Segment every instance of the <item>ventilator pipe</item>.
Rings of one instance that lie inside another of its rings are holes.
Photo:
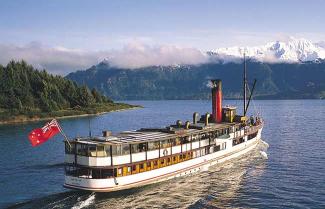
[[[210,115],[211,114],[207,113],[205,115],[205,126],[208,126],[209,122],[209,119]]]
[[[190,123],[191,122],[187,121],[185,123],[185,129],[189,129]]]
[[[176,122],[176,126],[179,127],[183,126],[182,125],[182,121],[181,120],[177,120]]]
[[[198,118],[199,114],[196,112],[194,112],[193,115],[193,124],[197,124],[198,120]]]

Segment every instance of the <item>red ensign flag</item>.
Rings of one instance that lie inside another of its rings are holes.
[[[58,123],[54,118],[52,121],[46,124],[43,128],[39,128],[32,130],[28,137],[33,147],[36,146],[37,146],[43,143],[61,131],[60,130]]]

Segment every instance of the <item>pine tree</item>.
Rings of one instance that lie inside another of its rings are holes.
[[[60,76],[55,76],[48,74],[45,70],[39,71],[35,69],[22,60],[18,62],[15,61],[11,61],[4,67],[0,64],[0,108],[21,112],[29,112],[33,110],[40,110],[44,112],[50,112],[69,108],[73,108],[77,106],[82,107],[88,107],[96,103],[105,103],[111,100],[98,93],[94,88],[91,92],[87,86],[79,86],[74,82],[66,79]]]

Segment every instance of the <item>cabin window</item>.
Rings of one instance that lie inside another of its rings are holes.
[[[122,175],[122,168],[118,168],[118,174],[119,176]]]
[[[147,163],[146,167],[149,168],[151,168],[151,162],[147,162]]]
[[[220,145],[216,145],[218,146],[214,146],[213,152],[221,151],[220,150]]]
[[[143,152],[146,151],[147,148],[147,144],[145,143],[141,143],[138,145],[139,151],[139,152]]]
[[[99,179],[102,178],[101,174],[101,170],[99,169],[90,169],[90,172],[91,178],[95,179]]]
[[[141,170],[144,169],[144,164],[139,164],[139,166]]]
[[[148,150],[155,150],[159,149],[159,143],[161,142],[157,141],[153,141],[155,142],[149,142],[148,145]]]
[[[113,156],[117,156],[122,155],[122,149],[121,145],[112,145],[112,154]]]
[[[144,152],[146,149],[146,143],[141,143],[139,144],[132,144],[131,147],[132,153]]]
[[[96,145],[94,144],[89,144],[88,146],[88,150],[87,154],[88,152],[87,156],[92,157],[96,157],[97,156],[96,153]]]
[[[201,135],[201,139],[203,140],[209,138],[209,134],[207,133],[205,133]]]
[[[82,178],[94,178],[94,172],[90,169],[82,167],[69,166],[65,166],[65,171],[66,175],[74,176]]]
[[[113,176],[113,170],[111,169],[102,169],[101,172],[101,177],[104,178],[109,178]]]
[[[129,144],[123,144],[122,147],[122,155],[126,155],[130,153],[130,148]]]
[[[128,166],[127,168],[127,172],[130,173],[131,171],[131,166]]]
[[[172,145],[175,146],[177,146],[181,144],[181,138],[178,137],[176,138],[172,141]]]
[[[153,162],[154,167],[158,166],[158,161],[156,160],[154,161]]]
[[[168,147],[174,146],[173,145],[175,138],[171,138],[173,139],[168,139]]]
[[[160,162],[161,166],[164,166],[165,162],[165,160],[163,158]]]
[[[238,139],[233,140],[233,146],[243,143],[245,141],[243,137]]]
[[[139,149],[138,144],[132,144],[131,147],[131,152],[134,153],[138,153],[139,151]]]
[[[204,156],[205,154],[204,150],[205,151],[204,149],[200,149],[200,156]]]
[[[197,135],[193,135],[192,138],[192,142],[196,142],[199,141],[201,136]]]
[[[185,144],[190,142],[190,137],[188,136],[184,137],[182,137],[181,140],[181,144]]]
[[[200,157],[200,150],[196,150],[195,152],[194,150],[195,156],[196,157]]]
[[[97,145],[97,157],[106,157],[105,147],[103,145],[99,145],[98,147]]]
[[[205,146],[205,153],[208,154],[209,154],[210,148],[208,145],[206,148]]]
[[[248,138],[246,139],[250,140],[256,137],[257,136],[257,132],[249,135],[248,134]]]
[[[170,164],[171,160],[171,158],[167,158],[167,164]]]
[[[111,146],[110,145],[106,145],[104,146],[105,148],[106,156],[110,156],[111,152],[110,154],[111,150],[110,152]]]
[[[209,144],[211,145],[215,144],[215,142],[214,137],[213,137],[209,139]]]
[[[216,136],[216,132],[214,131],[215,132],[210,132],[210,136],[209,139],[214,139]]]
[[[78,143],[77,146],[77,153],[78,155],[87,156],[88,150],[87,144]]]
[[[139,166],[137,165],[133,165],[132,168],[132,173],[138,173],[139,171]]]
[[[171,145],[169,145],[169,140],[162,140],[161,142],[160,140],[161,146],[160,148],[162,149],[167,148]]]

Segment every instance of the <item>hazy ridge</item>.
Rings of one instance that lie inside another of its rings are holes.
[[[106,62],[101,63],[92,67],[85,71],[78,71],[65,76],[70,79],[78,83],[87,85],[91,88],[95,88],[104,94],[114,99],[123,100],[139,100],[143,99],[147,100],[164,99],[207,99],[210,95],[206,85],[209,79],[214,78],[218,78],[223,80],[223,89],[225,97],[233,99],[240,98],[242,90],[242,77],[243,63],[213,63],[198,65],[156,66],[134,69],[123,69],[112,67]],[[254,78],[257,78],[256,97],[262,99],[316,99],[325,98],[325,61],[319,60],[316,62],[292,63],[265,63],[253,61],[248,61],[247,65],[249,82],[252,83]]]

